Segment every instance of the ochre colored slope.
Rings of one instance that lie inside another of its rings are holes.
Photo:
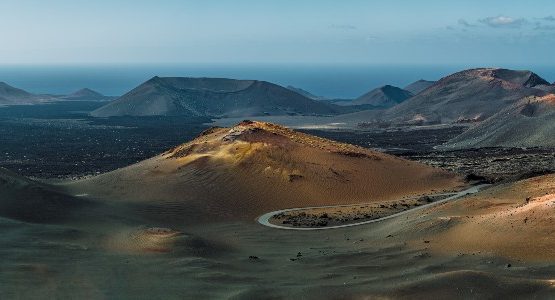
[[[125,168],[72,184],[69,188],[81,193],[87,193],[97,198],[113,201],[127,201],[137,205],[138,209],[150,217],[179,222],[200,221],[213,221],[233,219],[251,219],[263,213],[284,208],[370,202],[455,189],[462,184],[460,178],[450,173],[381,153],[292,131],[283,127],[267,123],[245,121],[232,128],[218,128],[209,130],[194,140],[153,158]]]
[[[422,228],[429,233],[424,239],[430,240],[430,247],[437,252],[472,253],[483,255],[500,256],[515,259],[538,260],[553,260],[555,256],[555,240],[552,236],[555,232],[555,175],[547,175],[518,182],[495,187],[463,200],[435,208],[432,213],[437,214],[438,218],[431,218],[428,229]],[[435,234],[433,228],[445,228]]]

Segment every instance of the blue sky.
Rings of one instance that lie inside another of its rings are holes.
[[[541,0],[529,1],[499,0],[462,0],[458,1],[440,0],[336,1],[326,0],[179,0],[120,1],[114,0],[49,0],[1,0],[0,5],[0,64],[103,64],[210,63],[226,63],[231,64],[254,63],[363,64],[397,64],[552,65],[555,42],[555,1]]]

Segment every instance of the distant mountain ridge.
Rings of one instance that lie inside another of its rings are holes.
[[[436,81],[430,81],[421,79],[406,86],[404,89],[410,92],[414,95],[418,94],[436,83]]]
[[[440,148],[449,149],[479,148],[482,147],[547,147],[551,148],[555,147],[555,100],[555,94],[550,94],[542,97],[527,97],[508,107],[476,126],[468,130],[445,144]]]
[[[15,87],[11,86],[4,82],[0,82],[0,105],[15,105],[34,104],[44,102],[53,99],[49,96],[44,96],[36,95]]]
[[[308,91],[301,88],[295,87],[290,85],[286,87],[286,88],[295,92],[308,98],[315,100],[328,100],[328,98],[320,96],[315,95]]]
[[[299,114],[318,115],[328,115],[342,112],[341,107],[308,98],[286,88],[265,81],[249,80],[240,80],[221,78],[154,77],[112,102],[92,112],[92,116],[100,117],[119,116],[168,116],[172,115],[218,117],[241,117],[271,115],[295,115]]]
[[[494,68],[481,68],[462,71],[445,77],[415,96],[383,113],[379,118],[395,123],[418,124],[428,124],[457,122],[478,121],[486,119],[508,106],[527,96],[542,96],[548,93],[536,87],[550,84],[547,81],[530,71],[518,71]]]
[[[88,100],[92,101],[97,100],[109,100],[114,98],[112,97],[106,96],[100,93],[95,91],[88,88],[83,88],[71,94],[64,96],[59,97],[60,99],[69,100],[84,100],[82,101]]]
[[[392,107],[412,97],[414,95],[410,92],[394,86],[386,85],[375,89],[353,100],[350,104],[353,105],[370,105],[374,107],[387,108]]]
[[[114,97],[105,96],[97,92],[87,88],[81,89],[69,95],[39,95],[28,92],[22,89],[16,88],[4,82],[0,82],[0,105],[20,105],[39,104],[43,103],[68,100],[77,101],[77,100],[84,101],[103,101],[112,100]]]

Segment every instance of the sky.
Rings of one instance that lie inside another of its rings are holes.
[[[299,64],[444,64],[501,66],[505,64],[518,65],[552,65],[555,42],[555,0],[520,1],[510,0],[378,0],[218,0],[94,0],[0,0],[0,64],[44,64],[163,64],[186,63],[237,64],[282,63]]]

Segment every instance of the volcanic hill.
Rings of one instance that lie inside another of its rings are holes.
[[[555,94],[551,94],[541,97],[527,97],[491,117],[485,121],[470,129],[445,144],[440,148],[451,149],[493,147],[555,147],[555,100]]]
[[[95,91],[87,88],[83,88],[71,94],[64,96],[63,96],[59,98],[65,100],[84,101],[108,100],[109,100],[113,97],[109,97]]]
[[[349,103],[351,105],[370,105],[374,107],[387,108],[394,106],[408,99],[414,95],[410,92],[394,86],[386,85],[375,89],[361,96]]]
[[[462,71],[443,78],[417,95],[402,103],[392,108],[383,114],[382,119],[396,123],[419,124],[427,124],[461,122],[472,122],[484,120],[521,99],[527,96],[542,96],[548,93],[535,87],[549,83],[531,71],[517,71],[505,69],[482,68]]]
[[[91,115],[97,117],[124,116],[176,116],[174,115],[209,117],[239,117],[273,115],[328,115],[343,112],[341,107],[308,98],[286,88],[265,81],[212,78],[154,77],[112,102],[92,112]]]
[[[0,82],[0,105],[11,105],[34,104],[44,102],[53,99],[49,96],[36,95],[15,87],[11,86],[4,82]]]
[[[73,193],[86,193],[97,199],[128,202],[137,206],[141,213],[150,218],[180,222],[236,220],[251,220],[262,213],[285,208],[370,202],[455,189],[463,184],[459,177],[441,170],[374,151],[301,133],[270,123],[244,121],[231,128],[211,128],[194,140],[147,160],[128,167],[70,184],[66,187]]]
[[[418,94],[436,83],[436,81],[430,81],[421,79],[408,85],[403,89],[410,92],[414,95]]]
[[[328,100],[326,97],[314,95],[314,94],[304,89],[289,85],[288,87],[287,85],[287,89],[291,90],[301,95],[314,100]]]

